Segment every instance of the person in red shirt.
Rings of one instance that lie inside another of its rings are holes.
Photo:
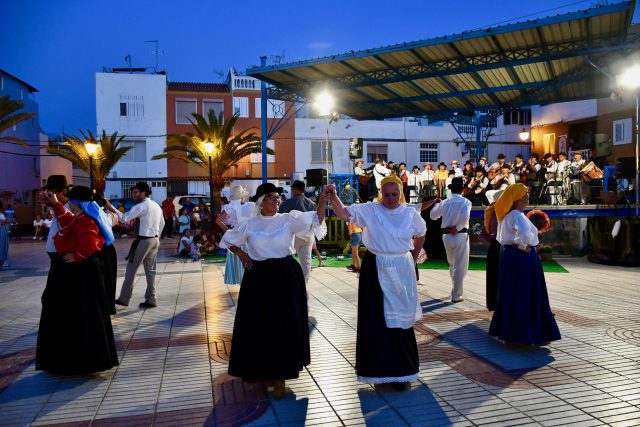
[[[93,195],[89,187],[75,186],[67,193],[69,210],[63,206],[52,192],[41,192],[41,201],[53,209],[61,228],[54,237],[55,248],[68,268],[65,280],[48,282],[42,297],[42,309],[36,349],[36,370],[46,370],[53,373],[66,375],[85,374],[107,370],[119,364],[109,312],[108,298],[105,289],[103,260],[100,252],[104,246],[113,244],[114,239],[109,220],[93,199]]]
[[[161,203],[163,214],[165,221],[165,225],[163,229],[161,234],[161,238],[167,237],[169,238],[173,238],[174,222],[174,218],[178,218],[176,214],[176,211],[174,203],[174,195],[168,195],[166,199]]]

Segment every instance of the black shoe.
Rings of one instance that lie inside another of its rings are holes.
[[[409,389],[410,387],[410,383],[408,382],[392,382],[391,385],[395,391],[404,391]]]
[[[117,299],[114,301],[116,305],[125,306],[125,307],[129,305],[127,304],[126,304],[120,300],[118,299]]]
[[[139,307],[144,308],[155,308],[157,305],[146,301],[144,302],[139,304]]]

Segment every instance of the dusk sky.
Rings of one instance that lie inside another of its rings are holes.
[[[47,133],[77,133],[79,128],[95,130],[95,73],[105,67],[126,67],[125,56],[132,55],[134,67],[153,66],[155,62],[154,45],[144,41],[159,40],[159,69],[167,69],[169,81],[221,82],[231,66],[242,72],[249,66],[259,65],[259,57],[284,54],[286,62],[411,41],[526,20],[589,8],[603,1],[538,0],[534,2],[514,0],[462,0],[456,1],[428,0],[315,2],[286,0],[275,2],[256,1],[74,0],[6,0],[0,15],[0,67],[37,88],[36,98],[40,107],[40,124]],[[638,8],[633,21],[638,22]]]

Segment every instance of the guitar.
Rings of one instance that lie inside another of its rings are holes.
[[[370,171],[365,171],[363,175],[358,175],[358,180],[360,184],[360,185],[367,186],[370,181],[372,176],[372,172]]]

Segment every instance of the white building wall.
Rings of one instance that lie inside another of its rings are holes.
[[[587,118],[591,118],[597,116],[597,98],[591,100],[575,101],[551,104],[543,106],[532,106],[531,111],[532,121],[531,119],[532,126],[540,126]]]
[[[149,74],[96,73],[96,98],[97,132],[100,136],[104,129],[109,135],[116,131],[121,135],[125,135],[127,140],[145,140],[146,152],[144,161],[121,161],[113,168],[110,178],[143,180],[151,184],[153,188],[152,200],[159,201],[166,199],[167,160],[151,160],[152,156],[162,153],[166,143],[166,75]],[[138,97],[137,113],[124,116],[120,116],[120,104],[124,97],[134,97]],[[107,181],[106,197],[122,197],[120,181]]]
[[[387,159],[399,163],[404,161],[409,169],[416,165],[422,168],[420,157],[420,143],[438,143],[438,161],[444,161],[448,166],[453,158],[462,164],[471,158],[463,143],[454,142],[459,136],[450,123],[427,126],[415,121],[360,121],[349,119],[344,119],[330,125],[330,138],[332,142],[333,162],[328,165],[329,173],[345,174],[351,173],[353,164],[349,156],[349,138],[364,138],[363,157],[366,167],[372,164],[367,162],[368,145],[387,145]],[[327,136],[327,123],[326,119],[310,118],[296,118],[296,144],[295,157],[296,171],[304,173],[306,169],[327,168],[326,163],[313,163],[311,153],[311,140],[325,140]],[[499,153],[504,153],[510,161],[519,152],[528,158],[530,145],[520,145],[518,133],[522,128],[517,126],[504,126],[500,117],[499,126],[491,131],[494,135],[488,145],[489,159],[495,159]]]

